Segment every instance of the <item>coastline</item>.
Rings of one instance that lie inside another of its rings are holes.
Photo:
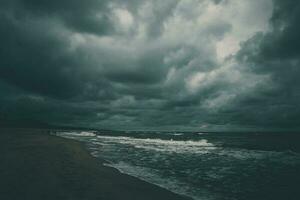
[[[60,199],[69,200],[95,200],[93,199],[113,200],[192,200],[190,198],[181,196],[160,187],[141,180],[137,178],[124,174],[113,168],[104,166],[105,161],[93,158],[80,142],[48,134],[52,130],[32,129],[24,129],[0,128],[0,158],[1,162],[0,169],[0,199],[19,200],[17,199],[27,200],[43,199],[46,200]]]

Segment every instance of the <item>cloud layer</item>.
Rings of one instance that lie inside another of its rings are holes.
[[[300,85],[298,80],[299,70],[299,47],[297,22],[300,16],[300,4],[295,1],[265,0],[246,1],[222,0],[187,0],[143,1],[63,0],[59,1],[29,0],[3,0],[0,9],[0,102],[0,119],[36,120],[51,123],[119,129],[149,128],[154,129],[203,129],[207,130],[234,129],[267,129],[298,128],[297,120],[300,116]]]

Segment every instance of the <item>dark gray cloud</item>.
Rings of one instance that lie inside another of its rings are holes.
[[[3,0],[0,7],[0,119],[33,120],[51,123],[110,128],[155,128],[208,129],[277,128],[296,127],[300,111],[299,101],[299,42],[297,38],[299,30],[296,23],[299,18],[299,3],[293,1],[261,0],[236,2],[229,0],[163,1],[153,0],[149,1],[93,0],[83,1]]]
[[[271,126],[282,127],[299,128],[299,124],[297,120],[300,116],[300,84],[299,80],[300,70],[300,47],[299,39],[300,29],[297,25],[298,21],[300,18],[300,3],[293,1],[274,1],[274,12],[270,22],[273,30],[265,34],[259,33],[249,40],[243,43],[242,48],[237,55],[240,62],[245,64],[250,71],[257,74],[262,74],[269,75],[271,79],[271,89],[255,95],[251,98],[245,100],[244,105],[248,105],[251,109],[255,110],[264,109],[258,113],[259,114],[250,112],[253,117],[257,119],[253,122],[263,125],[266,124]],[[250,101],[254,101],[252,105]]]
[[[18,18],[37,18],[44,19],[51,18],[57,20],[65,25],[69,28],[77,31],[98,34],[105,34],[109,33],[112,28],[109,16],[109,10],[107,7],[107,1],[103,0],[99,1],[97,0],[90,0],[84,1],[76,0],[72,1],[68,0],[55,1],[37,0],[4,0],[3,4],[3,8],[11,14]]]

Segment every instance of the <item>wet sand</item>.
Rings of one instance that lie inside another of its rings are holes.
[[[8,129],[0,128],[0,199],[7,200],[97,200],[188,200],[188,198],[178,195],[159,187],[130,176],[121,173],[115,169],[103,166],[104,161],[97,160],[91,156],[79,142],[58,137],[49,134],[50,130],[26,129]]]

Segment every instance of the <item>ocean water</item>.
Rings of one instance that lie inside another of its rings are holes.
[[[108,161],[106,165],[116,168],[122,172],[160,186],[177,193],[189,196],[196,200],[268,200],[300,200],[300,134],[282,133],[204,133],[190,132],[186,133],[172,132],[112,132],[108,133],[94,132],[79,132],[57,132],[56,135],[82,141],[92,155]]]

